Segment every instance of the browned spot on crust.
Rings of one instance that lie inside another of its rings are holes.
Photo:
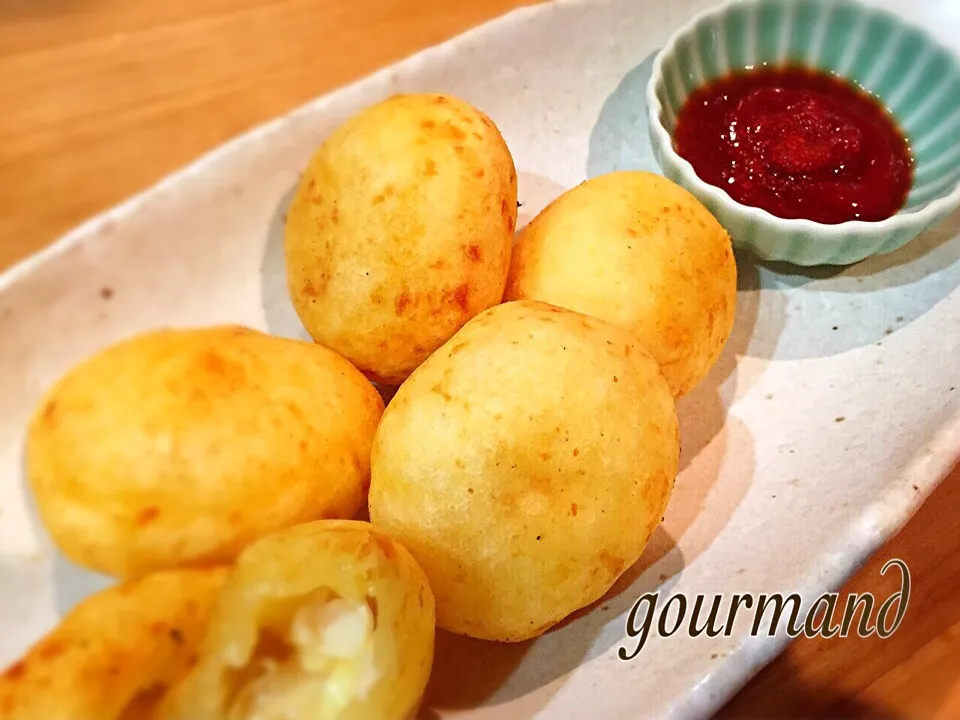
[[[424,174],[427,176],[433,176],[437,175],[437,169],[436,164],[433,159],[428,158],[426,161]]]
[[[627,358],[631,353],[631,349],[630,345],[625,345],[624,348],[624,354]]]
[[[431,391],[441,396],[447,401],[451,401],[452,397],[442,384],[438,383],[431,388]]]
[[[463,342],[455,344],[451,348],[449,356],[452,357],[457,354],[467,346],[467,342]]]
[[[317,290],[310,281],[307,281],[302,288],[302,292],[304,296],[312,298],[316,298],[319,294]]]
[[[385,200],[385,195],[377,193],[372,200],[372,205],[377,205],[383,203]]]
[[[27,668],[25,661],[19,661],[10,667],[3,673],[3,677],[5,677],[9,680],[15,681],[21,679],[26,674]]]
[[[485,172],[483,168],[479,168],[474,173],[475,177],[479,178],[483,178],[485,174]]]
[[[439,258],[434,262],[429,265],[430,269],[438,270],[443,269],[446,265],[444,258]]]
[[[436,105],[437,104],[445,104],[449,101],[448,100],[445,96],[441,95],[438,95],[435,100]]]
[[[316,179],[313,177],[311,177],[308,182],[307,190],[311,192],[311,193],[315,190],[316,186]]]
[[[570,507],[570,512],[571,516],[577,516],[578,512],[578,507],[576,503],[572,503]]]
[[[573,457],[577,457],[579,454],[580,453],[579,448],[574,448],[572,452]]]
[[[308,446],[305,440],[300,440],[298,444],[298,447],[301,452],[303,452],[307,450]]]
[[[483,114],[481,114],[480,117],[483,124],[490,128],[494,127],[492,120],[490,120],[490,118]]]
[[[334,224],[338,224],[339,222],[339,215],[338,210],[336,206],[334,206],[334,207],[331,214],[331,220]]]
[[[469,288],[467,284],[462,284],[456,288],[453,294],[453,298],[455,303],[461,310],[465,312],[468,310]]]
[[[103,287],[100,291],[100,295],[102,299],[107,300],[111,299],[113,297],[114,293],[113,289],[109,287]]]
[[[466,137],[465,132],[459,128],[451,124],[450,123],[449,128],[450,134],[454,140],[463,141]]]
[[[227,515],[227,520],[228,524],[232,526],[236,526],[240,524],[243,518],[242,512],[238,511],[232,511]]]
[[[413,348],[414,352],[417,354],[422,354],[426,352],[426,349],[423,345],[419,344],[415,344]]]
[[[547,475],[535,473],[532,473],[527,476],[527,489],[547,495],[552,494],[553,490],[553,486],[550,479]],[[515,504],[517,498],[511,498],[511,504]]]
[[[51,422],[55,416],[57,408],[57,404],[55,400],[51,400],[44,408],[42,417],[45,422]]]
[[[501,202],[501,212],[509,232],[513,232],[515,228],[515,219],[513,211],[505,198]]]
[[[287,401],[286,408],[295,419],[301,422],[305,421],[305,417],[303,413],[298,404],[292,401]]]
[[[159,517],[160,513],[159,509],[154,506],[150,506],[143,509],[137,516],[135,521],[137,525],[143,527],[153,522]]]
[[[477,263],[481,262],[483,258],[482,248],[479,244],[473,243],[466,248],[465,253],[466,257],[471,261]]]
[[[627,233],[632,237],[638,237],[639,235],[638,231],[634,228],[630,227],[631,228],[627,228]]]
[[[395,301],[395,310],[397,315],[399,316],[403,314],[410,304],[410,298],[408,293],[404,291],[398,295]]]
[[[387,184],[384,189],[384,194],[386,197],[390,197],[394,195],[396,191],[392,184]]]
[[[370,294],[370,300],[372,304],[378,305],[383,304],[383,297],[381,291],[378,289]]]
[[[601,551],[598,558],[611,576],[619,576],[623,571],[625,563],[621,558],[618,558],[606,551]]]
[[[466,465],[464,461],[462,459],[458,458],[456,459],[455,460],[455,466],[459,469],[465,469]]]
[[[217,375],[222,375],[226,373],[226,364],[223,359],[214,351],[210,351],[205,354],[203,358],[204,367],[211,373]]]
[[[613,376],[613,381],[614,383],[618,383],[619,381],[617,376]]]
[[[547,461],[551,459],[552,455],[550,452],[546,451],[540,451],[539,456],[545,461]]]
[[[464,151],[464,146],[460,145],[456,145],[454,149],[457,154],[462,154]]]
[[[471,134],[478,140],[482,140],[483,138],[483,136],[478,132],[475,131]]]
[[[474,494],[474,489],[472,488],[468,488],[468,494]]]
[[[61,642],[53,641],[40,646],[38,654],[40,658],[46,661],[52,660],[62,654],[66,648]]]
[[[436,127],[436,123],[432,120],[424,120],[421,124],[421,128],[427,130],[432,129]]]

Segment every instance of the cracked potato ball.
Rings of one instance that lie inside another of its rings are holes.
[[[163,720],[407,720],[416,714],[432,667],[435,630],[434,599],[424,574],[407,551],[384,533],[366,522],[330,520],[304,524],[267,536],[248,548],[241,556],[217,606],[199,650],[199,660],[189,675],[166,696],[158,718]]]
[[[163,690],[185,676],[204,634],[212,609],[230,571],[224,568],[181,570],[155,573],[143,579],[112,586],[81,601],[60,623],[0,676],[0,717],[8,720],[153,720]]]

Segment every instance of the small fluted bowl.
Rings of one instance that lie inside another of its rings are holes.
[[[849,265],[872,255],[892,252],[943,220],[960,205],[960,64],[955,56],[923,31],[884,11],[847,0],[735,0],[697,16],[673,35],[656,57],[646,92],[652,148],[663,173],[698,197],[728,230],[735,245],[766,259],[802,265]],[[893,116],[908,140],[915,161],[913,182],[904,206],[894,216],[879,222],[851,221],[830,226],[804,219],[783,219],[733,200],[725,191],[700,179],[689,162],[676,153],[672,137],[678,114],[688,96],[704,84],[749,66],[775,66],[792,65],[835,73],[874,94]]]

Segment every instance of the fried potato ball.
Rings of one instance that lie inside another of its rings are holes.
[[[502,300],[517,214],[517,178],[512,157],[497,127],[483,112],[448,94],[397,95],[368,107],[333,132],[307,165],[286,218],[285,248],[289,293],[303,325],[316,341],[340,353],[378,383],[395,386],[474,315]]]
[[[247,544],[268,532],[301,522],[327,517],[353,517],[364,504],[369,481],[369,452],[384,403],[374,386],[342,357],[313,343],[277,338],[241,326],[153,331],[125,340],[87,359],[64,376],[43,399],[28,429],[27,474],[43,522],[64,554],[82,566],[125,579],[168,567],[230,563]]]
[[[435,629],[434,598],[423,572],[405,549],[371,524],[357,521],[319,521],[290,528],[259,540],[242,554],[218,604],[200,648],[198,665],[165,699],[159,716],[164,720],[402,720],[415,716],[432,667]]]
[[[619,171],[596,177],[562,194],[520,232],[513,253],[505,300],[536,299],[612,322],[635,333],[660,364],[675,396],[685,395],[700,382],[716,362],[732,331],[736,305],[737,271],[729,235],[707,209],[688,191],[660,175],[635,171]]]
[[[478,315],[409,377],[387,407],[373,445],[369,507],[371,521],[407,547],[427,574],[437,600],[438,625],[449,631],[486,640],[520,641],[536,636],[574,612],[600,598],[641,554],[667,505],[679,464],[679,430],[674,400],[658,365],[631,333],[593,318],[538,302],[520,301],[503,304]]]
[[[229,571],[223,568],[163,572],[109,588],[87,598],[62,619],[59,625],[38,643],[23,658],[0,674],[0,717],[9,720],[151,720],[162,690],[185,675],[202,637],[215,602]]]

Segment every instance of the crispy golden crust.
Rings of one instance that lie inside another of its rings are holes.
[[[400,720],[413,716],[423,694],[432,666],[435,625],[434,599],[425,576],[408,552],[384,533],[366,522],[329,520],[300,525],[261,539],[241,555],[231,580],[223,592],[200,651],[200,659],[191,674],[167,696],[159,716],[164,720],[219,720],[245,716],[238,702],[255,700],[243,688],[256,678],[256,665],[268,655],[282,658],[278,664],[290,663],[290,647],[277,653],[276,645],[289,645],[291,618],[323,594],[368,606],[373,613],[372,658],[375,680],[364,698],[353,695],[337,713],[328,714],[323,703],[308,704],[309,710],[285,717],[307,720]],[[311,678],[296,661],[292,663],[297,682],[286,686],[285,698],[292,698]],[[336,681],[324,677],[342,677],[335,672],[322,677],[325,700],[338,694],[328,686]]]
[[[344,355],[376,382],[395,386],[472,316],[502,300],[517,214],[517,179],[512,157],[497,128],[487,116],[463,101],[447,95],[398,95],[367,108],[341,126],[310,160],[287,216],[285,243],[289,292],[299,316],[314,339]]]
[[[732,331],[736,305],[737,270],[729,236],[708,210],[686,190],[659,175],[625,170],[596,177],[559,196],[519,234],[513,254],[505,300],[528,299],[543,301],[612,322],[633,332],[658,360],[675,396],[687,394],[712,369]]]
[[[92,357],[68,373],[42,401],[29,428],[27,455],[28,475],[42,519],[63,552],[79,564],[118,577],[135,577],[162,568],[231,562],[247,544],[266,533],[298,522],[326,517],[352,517],[363,505],[369,480],[369,450],[384,404],[374,387],[341,356],[312,343],[277,338],[241,327],[155,331],[131,338]]]
[[[541,303],[522,301],[503,304],[476,317],[420,367],[399,390],[384,415],[374,443],[369,504],[371,520],[406,546],[425,570],[437,599],[438,624],[445,629],[483,639],[517,641],[536,636],[574,611],[598,599],[640,555],[662,515],[673,486],[679,458],[679,429],[673,398],[657,364],[631,334],[604,322]]]

